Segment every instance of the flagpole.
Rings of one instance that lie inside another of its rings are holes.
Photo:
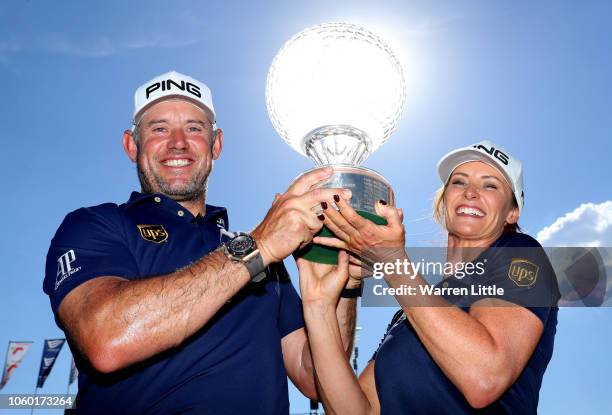
[[[72,357],[71,355],[71,360],[69,372],[68,382],[67,386],[66,395],[70,394],[69,393],[70,387],[70,383],[72,372]]]
[[[42,367],[43,362],[45,347],[46,343],[46,339],[43,343],[43,348],[41,360],[41,369]],[[39,380],[37,376],[36,384],[34,392],[34,397],[33,402],[37,394],[38,386],[38,382]],[[34,410],[34,401],[31,410],[30,415],[32,415]],[[39,371],[39,378],[40,376],[40,369]]]
[[[70,388],[71,384],[72,376],[74,362],[75,361],[71,360],[71,366],[70,366],[68,382],[67,388],[66,395],[69,395]]]
[[[33,398],[33,403],[31,409],[30,415],[32,415],[34,410],[35,398],[34,400]],[[38,381],[37,379],[37,383],[34,391],[34,398],[37,396],[37,392],[38,386],[37,388]]]
[[[5,362],[6,362],[7,361],[10,349],[11,340],[9,340],[7,344],[7,349],[6,353]],[[6,363],[5,363],[3,368],[2,377],[2,379],[0,379],[0,382],[4,381],[5,372],[6,368]],[[1,384],[0,384],[0,390],[5,386]]]

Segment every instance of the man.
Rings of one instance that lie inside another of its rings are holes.
[[[65,331],[79,370],[79,391],[76,410],[83,413],[169,414],[176,413],[220,414],[288,414],[287,374],[304,394],[316,400],[316,390],[299,297],[290,282],[281,260],[309,242],[324,223],[311,208],[338,195],[349,199],[350,192],[339,189],[317,189],[316,185],[330,177],[331,169],[321,169],[301,177],[282,195],[278,195],[267,215],[251,234],[230,233],[226,209],[205,204],[207,179],[223,145],[223,131],[216,127],[211,92],[205,84],[174,71],[152,79],[136,91],[133,128],[122,136],[124,150],[137,167],[142,192],[133,192],[128,202],[120,205],[109,203],[77,210],[67,215],[51,243],[47,259],[44,290],[49,296],[57,324]],[[337,311],[347,352],[350,351],[356,300],[340,299]]]

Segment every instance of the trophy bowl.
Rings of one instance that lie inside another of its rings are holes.
[[[377,172],[360,166],[372,152],[377,150],[397,128],[403,111],[406,97],[404,71],[399,61],[387,43],[379,36],[364,27],[348,23],[325,23],[304,29],[286,42],[276,55],[268,72],[266,88],[266,103],[269,116],[275,129],[284,141],[299,153],[313,160],[317,167],[332,165],[334,171],[332,178],[322,186],[349,188],[353,194],[350,204],[361,215],[379,224],[385,223],[384,219],[376,215],[375,204],[380,198],[393,206],[394,202],[393,191],[387,180]],[[315,262],[337,263],[337,250],[311,244],[297,254]],[[321,235],[332,235],[325,227]]]

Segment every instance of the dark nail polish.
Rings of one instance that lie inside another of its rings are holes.
[[[338,203],[340,202],[340,198],[339,195],[334,195],[333,197],[335,202]]]
[[[381,199],[380,201],[379,199],[380,204],[385,205],[387,205],[387,202],[386,201]]]
[[[324,215],[321,214],[317,216],[319,220],[324,221],[325,219]]]
[[[327,202],[323,201],[322,203],[321,201],[321,207],[324,211],[325,210],[329,207],[328,206]]]

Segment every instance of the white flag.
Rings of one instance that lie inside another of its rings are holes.
[[[12,374],[20,364],[23,358],[30,347],[34,343],[30,341],[24,342],[9,341],[6,359],[1,381],[0,382],[0,389],[2,389],[8,382]]]

